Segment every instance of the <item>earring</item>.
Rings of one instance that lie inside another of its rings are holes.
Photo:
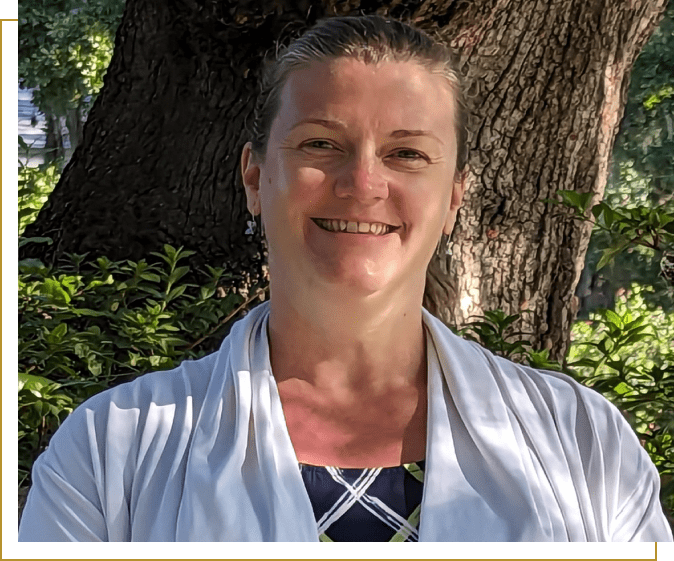
[[[248,228],[246,229],[245,234],[246,235],[254,235],[256,230],[257,225],[255,219],[254,215],[252,215],[253,220],[248,220],[247,223]]]

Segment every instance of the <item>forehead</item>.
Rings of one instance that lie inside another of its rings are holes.
[[[281,92],[281,101],[277,118],[281,129],[291,128],[304,118],[332,118],[344,121],[349,125],[374,126],[379,128],[432,130],[436,133],[454,136],[454,103],[452,89],[447,79],[441,73],[431,73],[428,69],[416,62],[408,61],[403,62],[393,61],[370,64],[351,58],[341,58],[333,60],[313,63],[291,72]]]

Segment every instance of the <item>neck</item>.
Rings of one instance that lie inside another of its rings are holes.
[[[362,299],[321,298],[317,306],[311,299],[298,297],[296,292],[276,294],[272,283],[271,292],[269,330],[272,370],[278,383],[294,380],[310,384],[314,388],[328,391],[351,392],[372,396],[400,388],[425,384],[426,374],[425,342],[421,309],[421,298],[414,300],[408,297],[374,296]]]

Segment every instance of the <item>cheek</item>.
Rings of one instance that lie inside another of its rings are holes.
[[[284,166],[277,166],[274,170],[270,170],[263,180],[262,204],[264,208],[280,216],[285,216],[294,219],[306,213],[313,208],[318,208],[325,200],[328,194],[328,181],[327,174],[322,170],[310,167]]]
[[[391,189],[389,197],[402,219],[407,222],[412,229],[417,229],[421,227],[433,229],[441,227],[446,211],[449,207],[451,194],[450,188],[442,177],[430,178],[426,177],[417,181],[411,181],[396,189]]]
[[[301,167],[296,171],[298,190],[304,191],[315,191],[325,184],[327,177],[325,172],[319,169],[310,167]]]
[[[308,208],[320,203],[326,196],[328,183],[326,174],[319,169],[308,167],[300,167],[291,169],[285,170],[282,191],[282,196],[287,200],[290,207],[289,212],[301,213]]]

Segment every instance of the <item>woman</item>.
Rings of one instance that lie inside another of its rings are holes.
[[[271,298],[236,324],[218,352],[169,372],[154,373],[94,397],[69,417],[37,462],[20,532],[22,540],[197,541],[435,540],[502,541],[671,540],[671,534],[658,502],[658,473],[619,412],[596,393],[559,374],[540,372],[507,361],[457,337],[422,308],[426,268],[442,234],[450,235],[464,190],[465,137],[458,81],[447,50],[417,30],[398,22],[370,16],[324,20],[290,46],[270,70],[257,109],[253,140],[244,147],[241,168],[250,212],[260,216],[268,237]]]

